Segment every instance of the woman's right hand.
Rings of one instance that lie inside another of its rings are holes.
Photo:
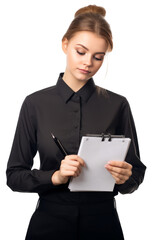
[[[69,177],[75,177],[79,176],[81,172],[81,168],[85,166],[85,164],[84,160],[77,155],[67,155],[61,162],[60,169],[53,174],[52,177],[52,183],[55,185],[64,184],[68,182]]]

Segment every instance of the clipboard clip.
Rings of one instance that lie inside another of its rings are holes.
[[[108,141],[112,141],[111,140],[112,137],[110,133],[108,135]]]
[[[101,136],[102,136],[101,142],[102,141],[106,140],[105,139],[105,134],[103,132]],[[106,136],[108,137],[108,141],[111,141],[112,137],[110,133]]]
[[[105,140],[105,136],[104,135],[106,134],[102,133],[102,137],[101,141],[104,141]]]
[[[125,139],[125,136],[123,135],[113,135],[109,133],[107,135],[104,133],[100,133],[102,134],[85,134],[85,136],[92,137],[97,137],[101,138],[101,141],[105,141],[105,138],[107,138],[110,143],[112,140],[112,139],[117,138],[121,138]]]

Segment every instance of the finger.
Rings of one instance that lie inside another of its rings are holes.
[[[75,171],[71,170],[61,169],[61,175],[65,177],[70,176],[76,177],[79,176],[81,171],[78,169]]]
[[[75,175],[75,172],[73,171],[68,171],[64,170],[66,171],[62,171],[61,175],[62,173],[62,176],[67,177],[71,177]]]
[[[67,171],[72,171],[77,172],[75,171],[81,170],[79,168],[74,166],[69,165],[65,164],[67,165],[62,166],[63,169]]]
[[[82,165],[77,161],[68,159],[67,159],[66,160],[62,160],[61,164],[66,165],[74,166],[77,167]]]
[[[125,181],[118,178],[115,178],[116,184],[124,184],[125,182]]]
[[[128,170],[118,167],[116,167],[109,165],[105,165],[105,167],[109,172],[113,172],[117,174],[125,175],[129,175]]]
[[[73,165],[68,164],[68,160],[64,161],[66,160],[64,160],[60,167],[60,168],[62,175],[65,175],[66,172],[71,171],[72,171],[72,177],[74,174],[78,174],[78,176],[81,172],[81,167],[83,167],[79,164],[81,163],[76,162],[75,165],[76,165],[75,167],[73,163]],[[71,161],[71,163],[73,162],[75,161]],[[67,175],[68,177],[68,174]]]
[[[113,178],[115,179],[116,183],[119,183],[121,180],[115,176],[112,175]]]
[[[80,175],[80,171],[76,172],[75,172],[73,176],[74,177],[78,177]]]
[[[110,164],[109,165],[121,168],[130,169],[132,169],[132,165],[124,161],[110,161],[106,164]]]
[[[132,175],[132,171],[131,170],[127,170],[119,168],[117,168],[117,169],[113,167],[112,169],[107,169],[111,174],[111,172],[114,173],[117,177],[118,175],[121,179],[124,178],[128,178]]]
[[[77,155],[68,155],[64,158],[67,159],[68,159],[72,160],[77,161],[83,166],[85,166],[85,164],[84,160]]]
[[[119,178],[113,174],[111,174],[114,179],[117,185],[118,184],[123,183],[123,180]]]
[[[125,182],[125,181],[129,179],[129,176],[127,175],[123,175],[110,171],[112,172],[110,172],[112,176],[116,178]]]
[[[70,171],[70,170],[76,172],[78,171],[80,175],[82,166],[78,161],[70,160],[64,160],[61,164],[61,169],[64,169]]]
[[[115,179],[116,184],[123,184],[129,179],[127,178],[121,178],[117,176],[113,173],[111,173],[113,178]]]

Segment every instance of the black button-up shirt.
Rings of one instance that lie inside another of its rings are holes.
[[[41,90],[26,97],[22,106],[19,118],[12,148],[7,168],[7,183],[12,190],[26,192],[37,192],[41,197],[52,200],[56,194],[66,193],[70,200],[78,193],[69,192],[68,183],[56,186],[51,183],[51,177],[54,172],[59,169],[63,156],[51,136],[51,132],[61,141],[68,154],[77,154],[81,138],[84,134],[96,134],[107,133],[124,135],[131,138],[131,144],[126,159],[133,167],[133,173],[129,180],[124,184],[120,185],[115,185],[114,193],[109,193],[105,192],[105,196],[115,195],[119,192],[124,193],[130,193],[137,189],[139,185],[143,180],[145,171],[145,167],[140,159],[136,132],[133,119],[129,105],[125,97],[119,95],[96,86],[92,78],[82,87],[79,91],[75,92],[63,81],[63,73],[60,75],[56,85],[46,89]],[[40,158],[40,169],[32,169],[34,157],[38,150]],[[88,193],[84,193],[86,197]]]

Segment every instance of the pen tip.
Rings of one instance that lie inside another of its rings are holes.
[[[56,137],[52,134],[54,133],[51,133],[52,137],[54,138]]]

